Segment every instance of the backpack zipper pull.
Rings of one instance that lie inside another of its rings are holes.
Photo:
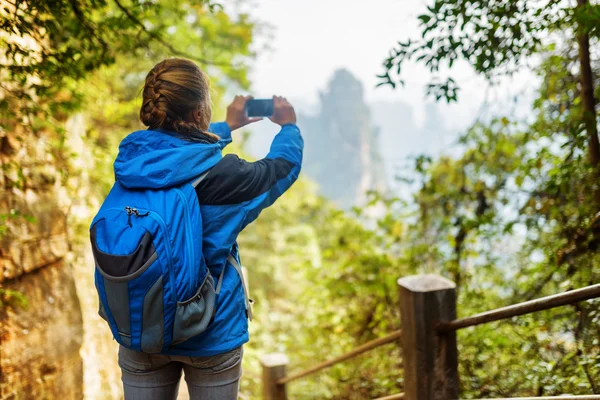
[[[131,217],[132,214],[136,216],[137,217],[144,217],[149,215],[149,211],[148,211],[144,214],[140,214],[139,210],[136,208],[131,207],[129,206],[125,206],[125,208],[124,208],[127,213],[128,217],[128,225],[132,228]]]
[[[131,228],[132,226],[131,219],[131,215],[133,212],[131,207],[127,206],[125,206],[125,210],[128,216],[128,224]]]
[[[138,210],[135,208],[133,208],[133,214],[137,217],[144,217],[149,215],[149,211],[148,211],[144,214],[140,214],[139,210]]]

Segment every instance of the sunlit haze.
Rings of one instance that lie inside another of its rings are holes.
[[[366,101],[371,110],[371,124],[381,130],[379,142],[389,184],[398,167],[406,164],[407,157],[423,153],[434,155],[451,149],[459,135],[477,120],[498,115],[526,115],[529,109],[532,73],[527,71],[510,78],[503,78],[500,84],[491,86],[465,63],[456,63],[451,71],[441,69],[441,78],[453,77],[461,87],[458,103],[449,105],[441,101],[435,105],[433,99],[425,96],[425,88],[432,76],[422,64],[408,64],[402,76],[406,84],[393,89],[389,86],[375,87],[379,81],[377,77],[383,70],[382,63],[396,42],[419,37],[418,16],[426,7],[426,1],[394,0],[376,0],[367,2],[336,0],[258,0],[251,4],[242,5],[240,9],[260,21],[267,21],[268,27],[261,30],[254,45],[258,55],[251,72],[252,94],[256,97],[269,97],[274,94],[284,95],[293,102],[300,114],[312,115],[319,109],[319,93],[325,90],[335,70],[341,68],[347,69],[363,84]],[[277,130],[267,121],[250,126],[252,134],[247,150],[258,158],[267,153],[271,136],[267,133]],[[515,104],[514,98],[518,95],[522,100]]]
[[[318,91],[323,89],[336,68],[346,68],[364,83],[367,101],[402,101],[412,105],[416,122],[422,125],[426,100],[423,89],[430,78],[429,72],[422,66],[411,65],[404,73],[406,84],[405,88],[375,87],[378,82],[376,75],[382,72],[381,64],[396,41],[418,36],[417,16],[425,9],[427,2],[407,0],[373,0],[368,2],[340,0],[257,0],[254,4],[245,8],[253,16],[272,25],[267,34],[259,38],[257,48],[266,45],[272,50],[260,52],[252,72],[253,94],[259,97],[281,94],[304,103],[314,104],[317,100]],[[486,82],[480,77],[475,76],[470,67],[458,64],[450,73],[461,85],[462,89],[459,104],[450,107],[440,104],[440,110],[449,128],[464,128],[475,120],[485,96]],[[512,78],[509,85],[504,85],[488,91],[488,100],[505,100],[523,88],[527,78]]]

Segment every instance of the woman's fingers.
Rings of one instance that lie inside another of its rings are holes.
[[[249,118],[246,114],[245,106],[248,100],[253,99],[253,96],[249,95],[244,96],[242,95],[236,95],[227,110],[227,114],[226,121],[232,130],[238,129],[251,123],[257,122],[263,119],[261,118]]]
[[[295,112],[293,107],[284,97],[278,96],[273,96],[274,108],[273,114],[270,118],[271,121],[282,126],[288,124],[296,124],[296,117]]]

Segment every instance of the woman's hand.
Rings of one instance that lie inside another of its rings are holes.
[[[288,124],[296,124],[296,116],[295,111],[292,105],[285,98],[278,96],[273,96],[274,104],[274,110],[273,114],[270,118],[271,121],[281,126]]]
[[[262,118],[249,118],[246,114],[245,110],[246,102],[250,99],[252,99],[252,96],[243,96],[237,95],[234,99],[232,103],[227,107],[227,114],[225,122],[229,125],[231,131],[233,131],[249,124],[255,122],[262,120]]]

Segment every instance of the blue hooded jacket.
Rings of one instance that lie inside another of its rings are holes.
[[[301,169],[303,142],[299,129],[295,124],[284,125],[274,139],[268,154],[264,159],[254,162],[247,162],[232,154],[222,156],[221,151],[231,140],[231,131],[225,122],[211,124],[209,130],[221,137],[217,142],[203,138],[193,138],[162,130],[145,130],[132,133],[121,142],[118,156],[114,164],[115,178],[125,188],[160,189],[192,181],[208,171],[204,178],[196,188],[203,225],[196,228],[203,232],[202,252],[213,277],[219,277],[222,268],[226,267],[220,292],[217,296],[217,307],[214,319],[205,332],[173,347],[163,354],[190,356],[212,356],[235,349],[248,341],[248,326],[244,293],[240,277],[227,260],[230,254],[240,263],[236,240],[240,232],[260,214],[261,210],[269,206],[295,182]],[[251,274],[253,266],[248,266]]]

